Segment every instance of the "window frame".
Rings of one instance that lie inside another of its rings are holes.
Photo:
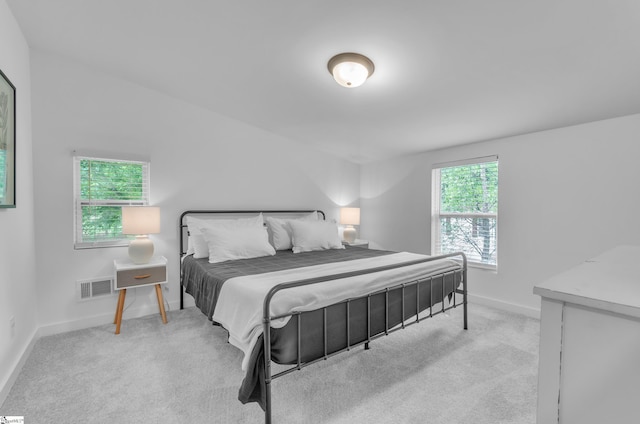
[[[131,206],[148,206],[150,203],[150,162],[145,160],[122,159],[82,155],[74,155],[73,160],[74,200],[74,249],[78,250],[85,249],[127,246],[133,237],[121,234],[115,238],[107,240],[97,240],[84,241],[83,234],[82,208],[86,206],[112,206],[116,207]],[[98,162],[110,162],[134,164],[142,166],[142,199],[138,200],[96,199],[81,199],[81,193],[82,181],[80,163],[84,160],[88,160]]]
[[[432,176],[431,223],[431,251],[433,255],[438,255],[442,254],[441,248],[441,218],[469,218],[473,219],[482,218],[486,218],[495,219],[495,264],[489,264],[480,262],[468,257],[468,262],[469,266],[490,270],[497,271],[498,267],[498,213],[499,205],[496,205],[496,213],[487,213],[475,212],[471,213],[449,212],[441,212],[441,169],[488,163],[499,163],[497,155],[488,156],[443,163],[433,164],[431,176]],[[497,188],[499,192],[499,181]]]

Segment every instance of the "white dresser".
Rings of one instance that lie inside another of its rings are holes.
[[[640,422],[640,246],[620,246],[534,287],[534,293],[541,296],[541,321],[537,424],[572,424],[635,423]]]

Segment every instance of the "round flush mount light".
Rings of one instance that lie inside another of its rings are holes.
[[[344,87],[351,88],[357,87],[363,84],[373,73],[375,68],[373,63],[369,58],[357,53],[341,53],[331,58],[328,63],[328,69],[337,83]]]

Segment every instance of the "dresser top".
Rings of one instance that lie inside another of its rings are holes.
[[[533,292],[547,299],[552,299],[576,304],[640,318],[640,246],[618,246],[569,270],[552,277],[545,281],[535,286]]]

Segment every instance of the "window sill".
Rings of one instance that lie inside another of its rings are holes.
[[[113,242],[105,242],[74,244],[74,250],[94,249],[99,248],[122,247],[128,246],[130,242],[127,240],[123,241]]]
[[[473,268],[487,271],[491,271],[497,273],[497,265],[490,265],[474,262],[467,262],[468,269],[469,268]]]

